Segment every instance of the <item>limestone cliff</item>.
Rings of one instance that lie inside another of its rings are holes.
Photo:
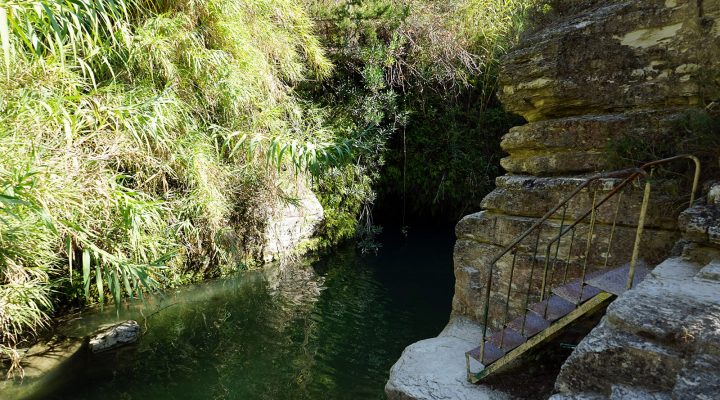
[[[455,252],[456,288],[452,313],[480,320],[483,309],[483,293],[489,260],[580,183],[586,174],[609,169],[605,147],[609,142],[625,135],[662,137],[678,127],[678,122],[690,110],[699,108],[720,97],[720,20],[720,0],[691,1],[683,0],[630,0],[626,1],[558,0],[553,2],[553,10],[535,30],[526,34],[517,47],[506,56],[502,68],[500,97],[507,109],[525,117],[530,123],[512,129],[503,139],[501,147],[510,154],[501,161],[508,174],[497,179],[497,188],[483,200],[484,211],[465,217],[456,228],[458,239]],[[668,256],[677,237],[678,207],[669,207],[678,191],[669,184],[656,188],[641,256],[653,265]],[[638,188],[625,196],[620,210],[616,242],[624,244],[611,255],[619,262],[629,259],[642,194]],[[614,216],[600,209],[591,255],[591,265],[601,257]],[[569,206],[568,215],[571,219],[591,206],[593,193],[605,194],[613,182],[605,181],[584,192]],[[518,274],[527,274],[530,267],[530,255],[518,255]],[[502,282],[509,266],[501,259],[496,281]],[[499,307],[505,293],[491,293],[491,307]],[[517,297],[510,304],[516,309],[521,306]]]

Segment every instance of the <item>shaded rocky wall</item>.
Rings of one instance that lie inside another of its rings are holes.
[[[579,184],[588,173],[609,169],[606,144],[627,134],[639,137],[672,133],[689,110],[700,108],[720,96],[720,20],[720,0],[636,0],[614,1],[586,0],[555,0],[552,13],[543,17],[537,29],[527,34],[503,62],[500,97],[506,109],[524,116],[530,123],[513,129],[503,138],[502,147],[509,155],[501,161],[508,174],[497,179],[497,188],[483,200],[484,211],[465,217],[455,228],[458,238],[454,255],[456,282],[452,313],[480,321],[482,317],[485,284],[490,260],[505,246]],[[677,215],[682,210],[676,190],[670,183],[661,183],[654,190],[642,255],[649,263],[658,263],[669,255],[677,236]],[[629,259],[643,188],[636,187],[624,194],[618,212],[618,226],[610,263],[623,263]],[[603,265],[616,204],[611,202],[600,209],[590,252],[591,267]],[[508,255],[499,261],[491,297],[491,310],[503,307],[512,256]],[[591,206],[594,192],[599,196],[608,191],[614,182],[604,179],[582,193],[569,205],[568,217],[577,216]],[[583,246],[562,246],[558,251],[573,275],[581,261],[588,229],[585,224],[576,233]],[[527,277],[523,282],[527,286],[532,265],[535,236],[522,243],[523,250],[516,257],[516,276]],[[511,287],[511,309],[518,310],[522,305],[526,286]],[[559,228],[560,216],[556,215],[553,223],[543,230],[539,238],[540,248]]]

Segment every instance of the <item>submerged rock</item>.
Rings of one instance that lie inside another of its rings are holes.
[[[137,341],[141,334],[140,327],[136,321],[129,320],[118,324],[103,328],[91,337],[89,341],[90,350],[94,353],[110,350],[124,345],[133,343]]]

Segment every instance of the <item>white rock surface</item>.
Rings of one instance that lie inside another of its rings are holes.
[[[103,328],[89,339],[89,348],[94,353],[110,350],[137,341],[141,334],[140,327],[136,321],[129,320],[118,324]]]
[[[483,386],[469,383],[466,376],[465,352],[477,346],[477,338],[481,337],[480,326],[466,319],[459,317],[451,321],[438,337],[420,341],[407,347],[390,372],[390,378],[384,389],[389,400],[437,400],[441,399],[456,400],[473,400],[510,399],[508,395]]]
[[[548,400],[607,400],[607,396],[602,395],[593,393],[583,393],[579,394],[571,395],[560,394],[556,394],[550,397]]]
[[[649,391],[634,387],[622,385],[612,385],[610,400],[671,400],[672,397],[670,393],[659,391]]]
[[[720,281],[720,260],[715,260],[710,263],[703,268],[698,275],[698,278],[707,280],[716,281]]]
[[[263,250],[263,259],[267,262],[292,253],[294,249],[304,241],[311,238],[314,234],[317,227],[324,218],[324,211],[320,202],[303,178],[299,177],[294,183],[295,186],[287,191],[291,199],[285,203],[279,204],[269,212],[269,218],[265,232],[266,243]]]
[[[712,185],[711,186],[708,192],[707,200],[707,204],[710,205],[720,206],[720,183],[716,183]]]

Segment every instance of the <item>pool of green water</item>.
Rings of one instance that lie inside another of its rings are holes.
[[[240,273],[234,276],[165,293],[143,303],[126,305],[118,312],[113,308],[86,314],[68,324],[63,333],[71,335],[85,335],[102,324],[136,318],[145,333],[136,345],[118,351],[84,357],[65,372],[60,384],[45,398],[56,399],[382,399],[389,370],[404,348],[415,341],[437,335],[447,322],[451,307],[453,234],[451,230],[418,230],[406,236],[388,234],[381,237],[383,246],[377,256],[362,257],[351,244],[324,256],[262,271]]]

